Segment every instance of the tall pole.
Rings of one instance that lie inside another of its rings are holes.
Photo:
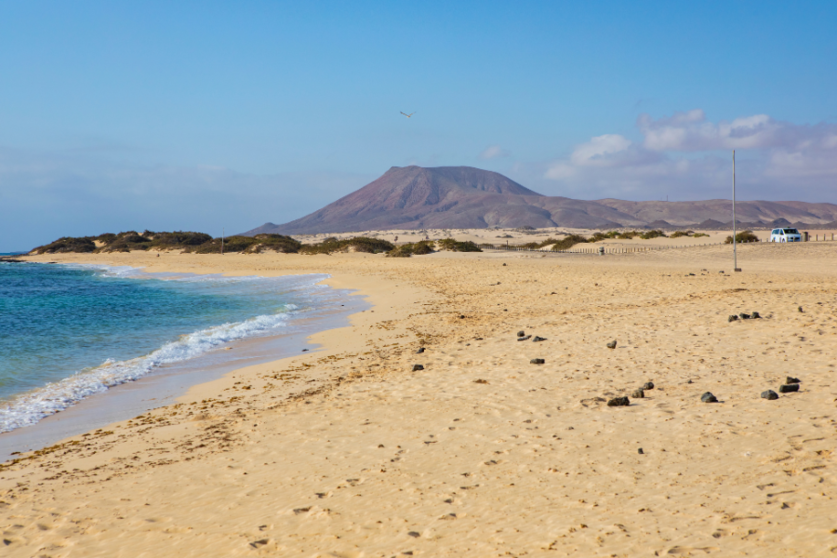
[[[733,174],[732,178],[733,208],[733,236],[734,258],[734,272],[740,272],[741,270],[737,264],[737,241],[736,237],[737,233],[736,220],[736,207],[735,174],[735,150],[732,151]]]
[[[225,254],[224,253],[224,235],[225,231],[223,227],[222,229],[222,233],[221,250],[221,255]]]

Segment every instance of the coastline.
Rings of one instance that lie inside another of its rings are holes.
[[[636,555],[698,552],[828,554],[835,527],[829,513],[837,490],[833,409],[837,249],[827,243],[789,248],[739,246],[740,275],[730,273],[729,250],[722,247],[600,258],[498,253],[446,254],[401,259],[355,254],[328,256],[213,256],[133,254],[106,257],[180,272],[295,273],[306,269],[332,275],[332,286],[357,289],[374,307],[350,317],[350,326],[313,335],[321,350],[231,372],[219,380],[196,386],[174,404],[26,455],[18,462],[0,467],[0,520],[10,556],[29,556],[41,551],[57,556],[180,554],[184,556],[293,555],[376,556],[380,555],[477,556],[501,554]],[[800,391],[769,402],[758,395],[794,374],[802,380]],[[758,310],[764,319],[728,322],[729,314]],[[607,407],[608,397],[631,395],[629,407]],[[657,386],[636,400],[631,393],[648,380]],[[701,404],[700,395],[710,390],[720,403]],[[518,330],[547,340],[516,341]]]
[[[7,461],[12,455],[41,449],[67,438],[132,418],[154,408],[174,404],[194,386],[214,380],[232,371],[252,365],[270,362],[306,351],[316,351],[318,346],[307,343],[306,338],[319,331],[347,326],[348,316],[365,308],[366,304],[347,291],[333,290],[329,293],[315,291],[311,296],[320,298],[324,295],[328,301],[325,306],[306,309],[278,331],[269,335],[246,337],[225,342],[224,346],[188,359],[156,366],[140,377],[110,386],[106,391],[88,395],[60,411],[42,418],[37,423],[0,433],[0,463]],[[137,279],[166,279],[175,274],[165,273],[138,274],[131,272],[131,276]],[[123,268],[106,267],[100,262],[102,269],[124,275]],[[191,274],[194,279],[207,276]]]

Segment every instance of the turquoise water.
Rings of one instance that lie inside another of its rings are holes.
[[[0,433],[27,426],[64,409],[87,396],[140,377],[165,364],[197,358],[240,339],[281,334],[292,329],[294,319],[341,305],[342,295],[316,284],[327,276],[313,275],[276,278],[200,276],[145,274],[129,268],[119,268],[0,262]]]

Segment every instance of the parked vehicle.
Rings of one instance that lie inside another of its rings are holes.
[[[781,228],[772,230],[770,238],[770,242],[779,242],[783,243],[788,242],[802,242],[802,236],[796,228]]]

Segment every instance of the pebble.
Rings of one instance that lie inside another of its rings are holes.
[[[533,342],[541,342],[546,340],[547,339],[537,336],[536,335],[533,339]]]
[[[761,393],[761,398],[762,398],[770,400],[775,400],[779,398],[778,394],[772,390],[768,390]]]
[[[638,398],[644,398],[644,390],[642,389],[637,389],[632,393],[631,397]]]
[[[518,337],[517,341],[525,341],[531,338],[531,335],[526,335],[528,336]]]
[[[760,319],[761,317],[759,312],[752,312],[751,317],[751,319]]]
[[[779,391],[781,393],[785,393],[798,392],[799,390],[799,384],[795,383],[791,384],[787,384],[780,386]]]
[[[615,349],[618,341],[614,340],[610,342],[605,345],[610,349]]]
[[[742,313],[738,316],[743,320],[747,320],[751,318],[750,314]]]
[[[534,358],[536,359],[531,359],[530,362],[532,364],[540,365],[545,363],[545,360],[541,358]]]
[[[412,367],[412,371],[419,371],[424,370],[424,366],[420,364],[414,364]]]
[[[628,397],[617,397],[612,399],[607,402],[607,406],[613,407],[618,406],[630,406],[630,401]]]
[[[643,455],[644,453],[643,448],[638,448],[638,454]]]
[[[654,383],[649,381],[649,382],[644,383],[641,389],[644,390],[650,390],[655,388],[655,387]]]
[[[800,313],[804,312],[803,307],[799,306],[798,309],[798,310]]]
[[[787,375],[785,384],[796,384],[801,383],[801,380],[800,379],[788,376]]]
[[[425,348],[423,347],[419,347],[421,348],[417,349],[416,354],[421,354],[425,352]]]
[[[701,397],[701,401],[707,403],[714,403],[718,402],[717,398],[710,392],[705,392]]]
[[[739,319],[737,315],[730,315],[728,318],[728,322],[731,322],[736,321]]]
[[[525,331],[522,331],[522,330],[517,333],[517,337],[524,337],[525,335]]]

